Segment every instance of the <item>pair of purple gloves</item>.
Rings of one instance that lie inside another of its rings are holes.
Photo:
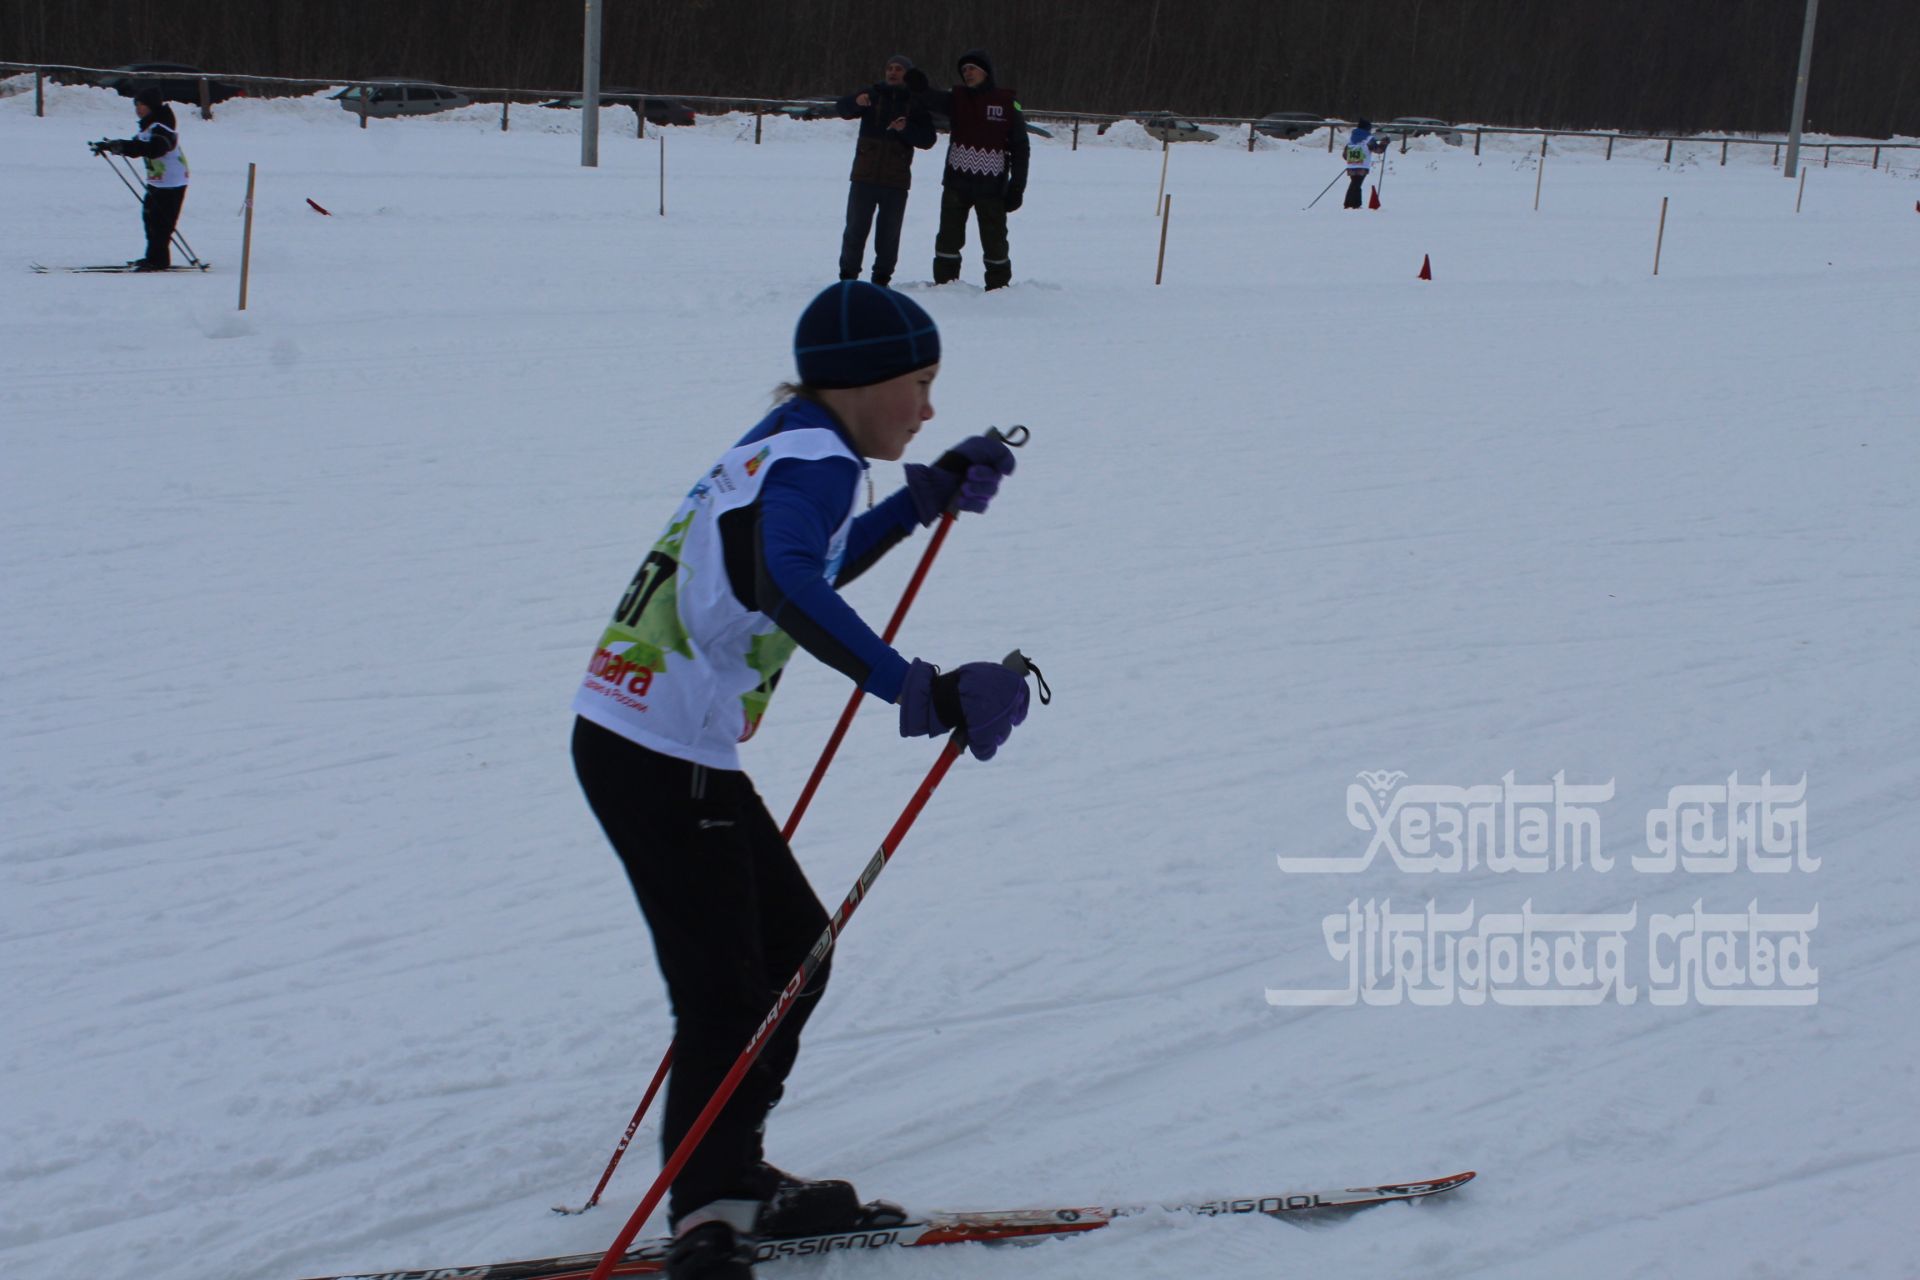
[[[901,736],[937,736],[963,728],[971,754],[982,761],[990,759],[1028,714],[1030,694],[1024,675],[1000,663],[972,662],[946,673],[919,659],[912,662],[899,699]],[[1014,454],[997,434],[973,436],[947,451],[933,465],[907,464],[906,486],[921,525],[930,526],[949,510],[985,513],[1003,478],[1015,470]]]

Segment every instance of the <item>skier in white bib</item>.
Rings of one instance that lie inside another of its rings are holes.
[[[176,117],[156,87],[142,88],[135,98],[135,110],[142,128],[130,139],[107,140],[91,144],[95,155],[107,153],[142,159],[145,167],[145,195],[143,201],[143,223],[146,236],[146,253],[132,264],[138,271],[164,272],[171,264],[170,243],[178,222],[189,182],[189,166],[180,145]]]
[[[940,336],[928,314],[905,295],[861,281],[844,281],[820,293],[801,316],[794,342],[798,379],[784,400],[697,479],[635,575],[598,640],[576,698],[573,758],[586,798],[622,862],[651,930],[677,1028],[661,1138],[665,1157],[673,1153],[829,920],[738,759],[737,744],[754,735],[786,660],[798,645],[898,711],[902,736],[941,735],[961,727],[976,758],[989,759],[1027,715],[1025,678],[997,662],[972,662],[945,673],[884,643],[839,593],[890,548],[951,510],[984,512],[1015,459],[995,434],[966,438],[930,465],[907,464],[904,486],[872,506],[869,463],[897,461],[929,418]],[[802,1180],[766,1162],[761,1131],[797,1055],[800,1032],[823,992],[829,966],[822,964],[673,1184],[668,1208],[675,1239],[667,1271],[676,1280],[740,1280],[758,1240],[897,1225],[905,1215],[887,1202],[862,1203],[848,1182]]]
[[[1389,144],[1387,139],[1373,135],[1371,121],[1361,117],[1357,122],[1343,151],[1343,157],[1350,183],[1344,202],[1344,208],[1358,209],[1363,207],[1361,193],[1371,166],[1371,157],[1385,152]]]

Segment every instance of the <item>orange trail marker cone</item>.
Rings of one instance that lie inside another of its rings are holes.
[[[1430,255],[1423,255],[1423,263],[1418,275],[1418,279],[1432,281],[1432,276],[1430,262]]]
[[[1377,185],[1371,189],[1368,207],[1372,210],[1376,210],[1382,208],[1379,193],[1379,189]]]

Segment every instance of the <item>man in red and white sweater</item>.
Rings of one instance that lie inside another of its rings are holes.
[[[1029,146],[1024,118],[1013,91],[996,86],[992,61],[983,49],[963,53],[957,63],[963,82],[949,91],[924,94],[927,109],[950,118],[951,136],[944,173],[940,220],[933,266],[933,283],[944,284],[959,279],[969,212],[977,216],[985,268],[985,288],[992,290],[1011,283],[1006,216],[1022,206],[1027,177]]]

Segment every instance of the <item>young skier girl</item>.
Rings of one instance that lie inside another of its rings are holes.
[[[651,930],[676,1019],[675,1054],[663,1117],[662,1152],[673,1153],[829,920],[738,759],[737,745],[755,733],[782,668],[797,644],[869,693],[899,708],[900,734],[936,736],[961,727],[975,756],[989,759],[1028,712],[1024,677],[995,662],[970,662],[946,674],[883,643],[838,592],[893,546],[949,509],[983,512],[1015,461],[1005,443],[990,434],[965,439],[930,465],[907,464],[904,487],[871,506],[869,461],[897,461],[933,412],[929,392],[940,362],[939,332],[925,311],[901,293],[851,280],[823,290],[802,313],[793,343],[799,384],[696,482],[635,574],[599,641],[574,704],[573,760],[588,801],[625,868]],[[748,1275],[755,1240],[895,1224],[905,1216],[883,1201],[863,1206],[848,1182],[798,1180],[765,1162],[761,1128],[794,1062],[800,1033],[824,987],[830,966],[823,963],[672,1186],[668,1213],[676,1237],[668,1272],[678,1280],[735,1280]]]

